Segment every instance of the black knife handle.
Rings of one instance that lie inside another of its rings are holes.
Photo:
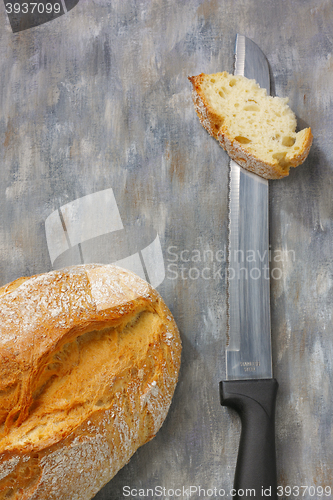
[[[275,406],[278,384],[275,379],[254,379],[252,380],[238,380],[224,381],[220,383],[221,405],[235,409],[240,416],[242,426],[234,484],[233,498],[238,499],[249,496],[256,499],[277,499],[277,482],[275,440]]]

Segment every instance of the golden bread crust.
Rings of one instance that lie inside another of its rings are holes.
[[[87,500],[93,497],[102,486],[111,479],[141,445],[150,440],[160,428],[168,411],[176,384],[180,365],[181,343],[178,330],[170,312],[157,292],[147,283],[132,273],[111,265],[82,265],[17,281],[0,289],[0,408],[1,428],[0,451],[0,498],[28,500],[37,499],[67,499]]]
[[[219,113],[217,113],[213,106],[212,107],[205,97],[205,94],[201,90],[201,85],[206,75],[205,74],[201,74],[197,76],[188,77],[189,81],[193,84],[192,99],[194,104],[195,110],[199,118],[200,122],[210,135],[211,135],[218,140],[218,134],[223,122]]]

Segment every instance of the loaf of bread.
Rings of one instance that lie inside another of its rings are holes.
[[[227,152],[230,157],[241,166],[267,179],[277,179],[287,176],[291,167],[296,167],[305,161],[310,149],[313,137],[310,127],[296,133],[296,117],[287,104],[288,98],[271,97],[267,94],[266,89],[261,89],[257,83],[242,76],[236,76],[223,72],[209,75],[203,74],[189,78],[193,86],[192,95],[195,109],[203,126],[220,144]]]
[[[176,385],[180,363],[181,343],[178,330],[169,310],[157,292],[147,283],[129,271],[110,265],[81,265],[28,278],[22,278],[0,289],[0,499],[41,500],[89,500],[124,466],[139,447],[154,437],[166,417]]]

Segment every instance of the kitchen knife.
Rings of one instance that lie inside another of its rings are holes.
[[[228,288],[228,321],[229,343],[226,349],[226,380],[220,383],[221,404],[236,410],[240,416],[242,426],[234,484],[234,498],[276,498],[277,484],[275,442],[275,404],[278,385],[272,373],[270,313],[268,186],[268,181],[241,168],[238,164],[230,160],[229,194]],[[253,79],[270,94],[270,79],[268,63],[263,53],[256,44],[244,36],[237,34],[235,52],[235,69],[234,74]]]

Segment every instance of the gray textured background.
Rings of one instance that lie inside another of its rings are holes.
[[[271,249],[280,261],[271,263],[281,278],[271,281],[274,373],[280,385],[277,403],[277,448],[279,485],[333,486],[333,447],[332,258],[333,80],[332,76],[333,14],[332,0],[268,0],[180,1],[82,0],[70,13],[39,27],[13,35],[4,8],[0,4],[0,162],[0,286],[20,276],[52,270],[45,235],[44,220],[60,206],[82,196],[112,187],[125,224],[154,229],[160,236],[164,257],[166,277],[159,289],[179,325],[183,341],[183,364],[173,404],[164,426],[155,439],[139,450],[124,469],[96,496],[96,500],[121,500],[123,486],[180,488],[193,485],[231,489],[240,429],[237,415],[219,405],[218,383],[224,376],[223,366],[226,325],[225,264],[222,257],[227,235],[227,198],[228,156],[202,128],[193,109],[188,75],[223,70],[232,71],[234,42],[237,31],[255,40],[269,60],[277,96],[290,96],[290,105],[298,117],[313,127],[314,141],[307,163],[292,172],[288,178],[270,183]],[[213,261],[203,262],[204,249],[214,251]],[[197,278],[208,266],[210,279]],[[194,255],[202,261],[184,261]],[[303,499],[314,498],[307,492]]]

